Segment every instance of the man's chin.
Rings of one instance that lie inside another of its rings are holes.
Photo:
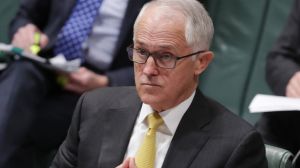
[[[150,94],[142,93],[144,94],[140,95],[140,97],[143,103],[151,105],[156,104],[158,99],[157,96],[153,95],[154,94]]]

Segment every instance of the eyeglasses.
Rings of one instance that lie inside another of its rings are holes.
[[[194,55],[206,52],[206,50],[202,50],[183,56],[173,56],[172,54],[168,53],[161,53],[157,52],[155,53],[151,53],[144,49],[140,48],[133,48],[133,45],[130,45],[127,49],[128,55],[130,60],[136,63],[141,64],[145,64],[151,55],[154,60],[156,65],[159,67],[167,69],[172,69],[176,67],[176,62],[181,59],[193,56]]]

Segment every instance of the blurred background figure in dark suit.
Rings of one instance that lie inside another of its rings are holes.
[[[22,0],[18,11],[11,24],[11,44],[30,52],[33,44],[40,46],[41,50],[38,55],[48,58],[62,53],[68,61],[79,57],[82,63],[79,70],[68,74],[49,70],[31,62],[22,60],[13,62],[1,73],[0,82],[0,168],[33,167],[35,149],[46,150],[55,149],[65,137],[76,101],[82,92],[96,88],[111,86],[134,85],[132,63],[128,60],[126,48],[132,41],[132,27],[139,10],[147,0],[32,0]],[[40,37],[37,44],[34,37],[37,33]]]
[[[273,92],[277,95],[298,98],[300,98],[300,1],[295,0],[293,7],[284,29],[272,49],[268,54],[266,66],[266,78],[269,85]],[[300,128],[300,112],[290,111],[292,112],[272,112],[263,114],[261,118],[256,125],[258,129],[261,133],[266,143],[269,144],[287,149],[296,154],[300,147],[300,134],[298,133]]]

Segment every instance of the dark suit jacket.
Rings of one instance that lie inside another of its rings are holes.
[[[295,73],[295,72],[300,71],[300,1],[295,0],[293,7],[283,31],[270,52],[267,58],[266,71],[266,78],[268,83],[272,90],[276,94],[285,96],[285,92],[286,88],[288,82]]]
[[[269,54],[267,58],[266,71],[266,78],[269,85],[272,90],[276,95],[280,95],[285,96],[285,93],[287,85],[292,76],[298,71],[300,71],[300,0],[295,0],[290,14],[287,21],[286,25],[283,30],[280,36],[273,47]],[[287,149],[291,151],[295,154],[300,148],[300,134],[295,132],[299,132],[300,126],[300,114],[296,112],[276,112],[272,113],[264,113],[259,121],[256,125],[260,133],[261,132],[266,143],[277,146]]]
[[[162,168],[185,168],[189,167],[196,168],[219,168],[223,167],[232,168],[256,168],[267,167],[265,155],[264,145],[260,136],[251,126],[227,110],[219,104],[205,97],[197,90],[195,97],[190,107],[183,117],[172,140],[164,162]],[[52,168],[67,168],[71,167],[86,168],[112,168],[122,163],[136,119],[139,113],[142,103],[137,94],[134,87],[124,87],[122,88],[110,88],[102,89],[90,92],[83,95],[77,105],[73,119],[67,138],[61,146],[52,164]]]
[[[45,56],[53,56],[52,49],[54,44],[56,40],[57,35],[67,19],[71,13],[76,1],[74,0],[22,0],[21,3],[20,9],[11,24],[11,37],[20,27],[25,25],[29,23],[32,23],[38,26],[40,30],[46,33],[50,39],[49,45],[39,54]],[[148,0],[129,0],[129,2],[124,19],[122,23],[121,32],[118,38],[114,59],[112,64],[108,71],[104,73],[109,77],[111,86],[120,85],[132,85],[134,84],[132,64],[129,60],[127,54],[126,47],[132,43],[133,29],[133,24],[137,15],[138,15],[140,9]],[[93,70],[97,72],[97,67],[92,67]]]

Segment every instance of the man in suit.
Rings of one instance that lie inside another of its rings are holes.
[[[194,0],[153,0],[146,4],[142,9],[134,25],[134,41],[132,46],[128,47],[129,58],[134,62],[136,88],[132,87],[107,88],[85,93],[78,102],[67,137],[60,147],[51,167],[56,168],[91,168],[95,167],[108,168],[116,167],[121,168],[146,168],[150,167],[179,168],[191,167],[196,168],[217,168],[221,167],[232,168],[258,168],[267,167],[264,145],[260,136],[253,127],[216,102],[206,97],[197,89],[199,76],[207,67],[213,58],[213,54],[209,49],[211,40],[213,36],[213,23],[201,4]]]
[[[284,96],[296,98],[300,98],[300,54],[299,50],[300,46],[300,1],[295,0],[290,14],[287,21],[286,25],[271,51],[269,53],[266,64],[266,79],[274,94]],[[298,133],[300,128],[300,116],[299,112],[291,111],[287,111],[283,112],[264,113],[256,125],[259,131],[262,135],[266,143],[290,150],[292,153],[296,154],[300,149],[300,134]]]
[[[105,0],[101,1],[95,0],[42,0],[22,0],[20,8],[11,25],[11,29],[12,43],[17,46],[29,51],[30,46],[34,44],[34,35],[37,31],[42,35],[39,44],[42,49],[39,55],[46,57],[56,55],[57,43],[64,28],[73,17],[78,10],[76,8],[80,2],[93,4],[94,3],[102,3],[96,9],[96,16],[88,36],[83,43],[81,52],[83,53],[84,59],[82,66],[78,71],[68,74],[48,70],[36,64],[22,60],[11,63],[5,71],[1,73],[0,82],[0,168],[33,167],[33,149],[37,148],[41,150],[45,150],[57,148],[64,138],[67,132],[73,111],[80,94],[85,91],[100,87],[130,85],[134,85],[134,78],[132,64],[127,58],[126,48],[132,41],[132,30],[134,21],[141,7],[147,0]],[[57,76],[64,76],[68,81],[62,86],[57,83]]]

